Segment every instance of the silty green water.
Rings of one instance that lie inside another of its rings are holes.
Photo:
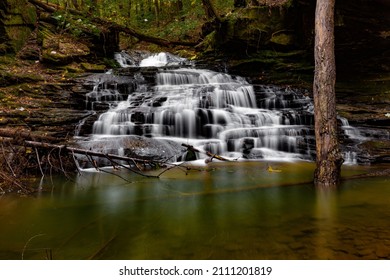
[[[268,164],[263,162],[245,162],[247,163],[210,164],[206,167],[182,171],[176,168],[162,175],[160,179],[146,178],[124,172],[120,174],[130,182],[109,174],[92,172],[78,176],[72,181],[61,178],[48,178],[41,183],[45,190],[34,197],[0,196],[0,259],[7,259],[242,259],[390,259],[390,179],[383,177],[345,180],[337,191],[316,191],[311,183],[314,166],[310,163],[271,163],[273,172],[267,171]],[[366,172],[370,167],[344,167],[344,176]]]

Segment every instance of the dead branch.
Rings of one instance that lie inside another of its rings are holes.
[[[24,141],[24,144],[29,147],[45,149],[49,150],[50,149],[56,149],[61,150],[65,153],[72,153],[81,155],[92,156],[100,157],[105,158],[110,157],[108,158],[129,162],[134,162],[146,163],[146,164],[150,163],[150,161],[141,159],[133,158],[111,154],[104,153],[95,151],[71,147],[64,145],[60,145],[43,142],[31,141]]]
[[[3,143],[1,144],[3,156],[4,160],[4,163],[5,161],[7,165],[11,172],[14,178],[15,176],[16,178],[16,175],[10,163],[9,162],[5,153],[5,149],[4,148]]]
[[[42,169],[42,165],[40,161],[40,158],[39,153],[37,148],[35,148],[35,151],[38,163],[39,168],[42,175],[42,176],[46,176],[45,175]]]

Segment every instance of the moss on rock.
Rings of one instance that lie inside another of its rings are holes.
[[[2,4],[0,16],[0,44],[4,44],[0,49],[1,53],[10,52],[17,53],[25,44],[35,27],[37,20],[36,8],[25,0],[5,0]]]
[[[43,39],[42,50],[42,61],[49,64],[62,65],[70,63],[75,60],[89,55],[91,50],[84,44],[78,41],[75,37],[54,35],[53,36],[47,37]]]

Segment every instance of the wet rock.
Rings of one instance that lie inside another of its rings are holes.
[[[181,145],[175,142],[168,140],[162,140],[132,135],[128,136],[123,135],[123,136],[104,138],[92,141],[79,142],[80,146],[85,149],[91,149],[95,151],[106,153],[108,148],[111,153],[122,151],[121,154],[126,155],[124,156],[148,160],[161,161],[175,161],[177,157],[181,155],[182,151]]]
[[[22,84],[27,83],[34,83],[39,82],[43,80],[40,76],[33,73],[24,73],[18,74],[2,71],[1,75],[0,76],[0,87],[4,87],[6,86]]]
[[[92,72],[92,73],[96,72],[100,73],[105,71],[106,70],[106,66],[105,65],[89,63],[85,62],[84,62],[80,64],[83,69],[88,72]]]
[[[389,163],[390,161],[390,140],[371,140],[363,143],[359,145],[359,148],[362,152],[363,157],[366,157],[370,162],[377,163]]]
[[[244,138],[242,149],[243,157],[247,159],[251,151],[255,146],[254,139],[252,138],[246,138],[245,140]]]

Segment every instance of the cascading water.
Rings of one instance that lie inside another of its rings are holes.
[[[154,72],[151,84],[142,80],[142,71],[137,73],[138,79],[132,78],[132,90],[122,94],[116,86],[107,87],[100,79],[92,92],[86,96],[103,99],[111,104],[110,109],[100,115],[93,125],[92,140],[88,144],[108,145],[113,149],[120,149],[121,153],[136,152],[137,147],[126,145],[135,139],[141,140],[145,143],[137,150],[169,154],[169,160],[185,160],[186,156],[180,145],[184,143],[202,150],[232,158],[262,159],[271,160],[313,159],[314,151],[312,101],[301,93],[272,86],[250,85],[244,78],[203,69],[197,69],[183,59],[169,54],[161,53],[146,58],[139,62],[134,62],[128,57],[119,59],[121,55],[117,53],[117,58],[123,67],[152,67]],[[125,61],[131,61],[131,65],[126,64]],[[134,79],[142,82],[134,83]]]
[[[366,137],[362,136],[359,130],[358,129],[351,126],[350,125],[347,119],[343,117],[338,117],[341,123],[341,129],[342,129],[345,136],[351,142],[348,146],[347,144],[347,149],[344,153],[344,164],[353,165],[353,164],[357,164],[357,156],[358,150],[356,142],[359,143],[363,142],[363,141],[367,140]]]

